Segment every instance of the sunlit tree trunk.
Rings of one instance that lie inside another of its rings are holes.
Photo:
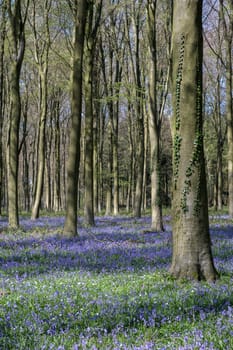
[[[172,129],[173,133],[173,193],[172,216],[173,243],[172,264],[170,270],[171,274],[178,278],[185,278],[198,280],[203,279],[210,281],[216,280],[217,274],[213,264],[209,229],[205,166],[203,146],[202,117],[202,67],[203,53],[202,30],[202,0],[180,0],[174,2],[173,34],[172,39],[172,77],[173,111]]]
[[[150,158],[151,166],[151,202],[152,220],[151,229],[155,231],[163,231],[162,212],[161,185],[161,176],[160,153],[160,145],[161,123],[161,119],[158,112],[157,101],[157,79],[157,64],[156,19],[156,11],[157,1],[148,0],[147,7],[148,30],[149,48],[149,62],[148,60],[149,68],[149,74],[148,78],[149,82],[149,122],[150,144],[151,160]]]
[[[149,139],[148,116],[145,109],[146,109],[144,104],[143,108],[145,117],[144,128],[145,132],[144,133],[144,157],[143,176],[143,194],[142,207],[144,211],[146,210],[147,206],[147,192],[148,178],[147,174],[148,168],[147,159],[148,161],[149,149]]]
[[[80,152],[81,121],[82,107],[82,82],[84,42],[86,17],[87,17],[88,4],[88,0],[77,0],[74,12],[75,21],[74,26],[73,60],[71,84],[71,89],[72,93],[71,100],[71,119],[70,140],[67,167],[67,184],[66,207],[66,216],[63,234],[69,236],[73,236],[77,235],[77,204],[78,184],[79,174]]]
[[[60,105],[61,91],[59,88],[58,90],[55,94],[54,99],[55,97],[54,106],[54,118],[55,129],[54,132],[54,171],[55,175],[54,188],[54,207],[55,211],[59,211],[61,208],[61,146],[61,141],[60,120]]]
[[[107,165],[106,184],[106,201],[105,205],[106,205],[105,211],[105,215],[111,215],[112,211],[112,162],[112,132],[110,124],[108,126],[108,148],[107,153],[108,151],[107,160]]]
[[[112,137],[113,143],[112,142],[113,160],[113,211],[114,215],[118,215],[119,213],[119,172],[118,151],[118,140],[119,118],[119,100],[117,97],[116,100],[113,105],[112,127],[113,133]],[[115,92],[116,96],[118,96],[120,91],[120,89],[119,85],[121,80],[121,76],[122,70],[119,62],[117,59],[115,70],[116,68],[115,81],[115,86],[116,84]]]
[[[128,135],[129,151],[130,163],[128,169],[128,180],[127,191],[126,210],[128,212],[130,212],[131,206],[132,208],[134,204],[133,195],[134,183],[133,185],[134,173],[134,152],[133,147],[134,149],[133,140],[132,120],[132,110],[130,102],[128,104]]]
[[[144,118],[143,103],[144,96],[142,83],[141,56],[141,46],[140,35],[141,17],[142,1],[138,2],[133,2],[131,9],[132,13],[131,17],[133,22],[131,24],[127,17],[126,23],[127,25],[127,36],[129,47],[129,52],[133,74],[133,81],[135,85],[135,95],[136,99],[135,104],[136,121],[135,119],[136,127],[135,129],[136,133],[135,137],[136,141],[135,144],[136,148],[135,155],[135,189],[133,205],[134,217],[141,217],[142,202],[143,196],[143,181],[144,159]],[[132,28],[129,26],[132,25]]]
[[[46,139],[45,136],[46,130],[47,108],[48,86],[48,59],[50,47],[49,17],[49,12],[51,4],[51,0],[44,0],[44,14],[43,12],[44,20],[45,32],[37,32],[36,13],[36,4],[37,3],[33,2],[33,22],[32,27],[34,34],[35,58],[36,63],[38,68],[40,84],[40,114],[38,140],[38,166],[36,179],[35,196],[33,205],[31,218],[35,219],[39,217],[39,213],[42,195],[43,193],[44,178],[45,166],[45,143]],[[41,35],[44,37],[41,40]]]

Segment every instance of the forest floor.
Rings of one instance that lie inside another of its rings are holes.
[[[164,217],[166,232],[158,233],[150,232],[150,216],[135,219],[127,216],[113,217],[97,217],[95,228],[86,227],[80,218],[78,228],[79,237],[71,239],[62,237],[63,217],[54,217],[44,216],[35,221],[22,217],[20,221],[21,229],[16,232],[7,230],[7,220],[0,218],[0,349],[4,350],[81,349],[117,350],[176,349],[204,349],[227,350],[233,349],[233,222],[225,215],[211,215],[210,220],[211,237],[215,265],[220,274],[220,278],[215,284],[176,281],[169,275],[168,270],[171,260],[171,229],[169,216]]]

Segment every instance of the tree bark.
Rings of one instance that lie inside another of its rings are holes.
[[[94,160],[93,156],[94,150],[94,142],[93,135],[94,121],[93,90],[94,76],[93,71],[96,46],[97,33],[99,25],[102,7],[102,0],[96,7],[96,11],[94,11],[94,1],[89,1],[88,17],[86,29],[85,61],[85,132],[85,160],[84,164],[85,170],[84,169],[85,179],[85,195],[84,210],[85,220],[87,224],[92,226],[95,225],[94,212],[94,168],[93,170]]]
[[[32,27],[34,34],[35,58],[36,63],[38,68],[40,85],[40,119],[39,123],[38,146],[38,166],[36,179],[35,196],[33,205],[31,218],[36,220],[39,216],[40,205],[43,192],[44,179],[45,165],[45,156],[46,130],[47,108],[48,86],[48,64],[50,44],[49,19],[49,11],[51,4],[51,0],[44,0],[44,12],[43,14],[45,31],[39,34],[37,30],[36,19],[36,4],[37,3],[33,2],[34,7],[33,18],[33,23]],[[44,35],[43,36],[43,40],[41,40],[40,34]]]
[[[213,281],[218,277],[213,262],[209,229],[205,166],[203,146],[202,95],[202,67],[203,53],[202,30],[202,0],[179,0],[174,3],[174,8],[172,50],[172,60],[173,64],[172,71],[173,113],[172,127],[173,135],[173,192],[172,215],[173,245],[172,264],[170,270],[171,274],[178,278],[185,278],[198,280],[203,279]]]
[[[84,45],[85,27],[88,5],[88,0],[79,0],[74,11],[75,19],[73,55],[72,79],[71,115],[71,120],[70,139],[67,169],[67,185],[66,208],[66,215],[63,233],[68,236],[73,236],[77,235],[77,204],[78,184],[79,174],[80,152],[81,121],[82,107],[82,81],[83,59]]]
[[[222,22],[225,43],[226,49],[225,67],[226,71],[226,104],[227,126],[227,130],[228,152],[228,208],[230,217],[233,217],[233,94],[232,90],[233,86],[233,80],[232,57],[233,31],[233,5],[231,0],[229,1],[220,0],[220,18]],[[229,24],[227,27],[227,21],[225,16],[229,16],[228,20]],[[225,13],[224,9],[228,9]]]
[[[3,139],[2,130],[3,126],[4,108],[3,90],[4,88],[4,53],[6,33],[6,1],[4,1],[0,10],[0,18],[1,22],[0,27],[0,216],[2,213],[2,199],[3,173],[2,168],[3,170]]]
[[[19,225],[18,202],[18,162],[19,140],[19,130],[21,111],[20,86],[20,76],[22,64],[24,56],[25,46],[25,36],[24,29],[27,9],[24,20],[22,17],[21,0],[14,1],[14,5],[8,0],[7,4],[7,8],[10,24],[10,35],[11,37],[10,42],[11,62],[10,69],[11,67],[10,76],[10,122],[9,129],[8,152],[8,219],[9,227],[13,228],[17,228]]]
[[[47,109],[47,69],[44,71],[40,71],[41,91],[42,95],[41,100],[41,104],[39,128],[39,132],[38,137],[39,137],[38,144],[38,168],[37,172],[36,181],[35,196],[33,205],[31,218],[36,220],[39,216],[39,213],[44,182],[45,160],[45,131],[46,127]]]
[[[60,122],[59,117],[60,119],[60,105],[61,91],[60,88],[56,94],[55,92],[55,109],[54,113],[55,121],[54,150],[54,164],[55,173],[54,194],[54,207],[55,211],[59,211],[61,208],[61,146],[60,148],[61,143],[61,139]]]
[[[93,171],[93,85],[92,87],[93,79],[93,68],[92,70],[93,62],[93,57],[92,52],[89,51],[89,45],[87,44],[85,56],[85,111],[85,138],[84,169],[85,167],[84,174],[85,174],[84,179],[84,212],[85,220],[86,224],[93,226],[95,224],[94,215],[94,194]]]
[[[151,202],[152,220],[151,229],[154,231],[163,231],[162,211],[161,188],[161,176],[160,153],[161,120],[158,112],[157,101],[157,57],[156,26],[156,11],[157,1],[148,0],[147,6],[148,26],[149,52],[149,74],[148,78],[149,84],[149,123],[150,145],[151,159],[150,157],[151,167]]]

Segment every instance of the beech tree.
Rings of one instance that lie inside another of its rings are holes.
[[[51,5],[51,0],[44,0],[42,6],[43,18],[44,22],[42,25],[42,29],[38,30],[38,24],[36,21],[36,4],[34,0],[33,1],[33,5],[32,22],[31,26],[33,31],[34,37],[34,50],[35,62],[37,66],[39,74],[39,113],[38,144],[38,169],[36,179],[35,196],[32,211],[32,219],[35,219],[39,217],[40,204],[43,191],[44,178],[45,162],[45,135],[47,112],[47,108],[48,100],[47,102],[48,90],[48,70],[50,43],[49,12]]]
[[[83,67],[84,42],[85,32],[85,27],[88,8],[88,0],[76,0],[75,2],[68,1],[73,13],[74,19],[74,31],[73,54],[71,88],[71,118],[70,139],[67,169],[67,178],[66,215],[63,233],[68,236],[75,236],[77,233],[77,204],[78,184],[79,174],[80,152],[81,121],[82,107],[82,89]]]
[[[18,162],[19,140],[19,129],[21,113],[20,84],[20,76],[25,50],[25,31],[24,31],[29,1],[26,2],[24,8],[20,0],[13,1],[7,0],[7,12],[9,20],[9,44],[10,66],[10,122],[9,129],[8,152],[8,218],[9,226],[13,228],[17,228],[19,224],[18,203]]]
[[[174,1],[173,16],[172,43],[172,78],[173,112],[172,126],[173,138],[173,192],[172,215],[173,243],[172,264],[170,270],[171,274],[178,278],[203,279],[214,281],[217,275],[213,262],[209,229],[207,192],[206,185],[205,164],[203,147],[202,90],[202,74],[203,52],[202,27],[202,0],[181,0]]]
[[[142,202],[143,196],[143,179],[145,155],[144,150],[145,145],[144,142],[144,110],[143,106],[144,100],[144,84],[141,64],[142,60],[141,53],[142,55],[142,30],[143,26],[142,15],[145,3],[141,0],[129,5],[129,8],[126,7],[126,24],[127,32],[126,32],[129,48],[129,53],[132,72],[132,76],[135,92],[135,111],[136,119],[135,121],[136,125],[135,130],[136,134],[135,139],[136,137],[135,148],[136,146],[135,157],[135,190],[133,203],[134,205],[134,217],[141,217]]]
[[[151,156],[151,200],[152,222],[151,229],[157,231],[163,231],[162,212],[161,189],[160,149],[161,117],[158,112],[157,99],[157,92],[158,94],[157,83],[158,79],[157,74],[157,49],[156,26],[156,17],[157,1],[148,0],[147,5],[148,36],[149,46],[148,72],[149,88],[149,99],[148,103],[149,107],[149,129],[151,150],[150,148]]]
[[[94,225],[94,188],[93,177],[94,173],[93,164],[94,145],[93,140],[93,129],[94,125],[93,110],[93,94],[94,74],[93,76],[94,68],[93,64],[95,60],[96,45],[98,29],[101,16],[102,5],[102,1],[101,1],[94,5],[94,1],[90,1],[89,4],[86,29],[85,52],[85,73],[84,77],[85,93],[85,146],[84,155],[85,159],[84,164],[84,174],[85,186],[84,211],[86,223],[90,225]]]
[[[224,35],[225,47],[225,58],[226,84],[226,105],[227,127],[228,155],[228,199],[229,215],[233,218],[233,91],[232,93],[233,85],[233,80],[232,57],[233,33],[233,4],[231,0],[220,0],[220,18],[222,25]]]
[[[0,22],[1,20],[0,29],[0,216],[2,212],[2,207],[1,203],[2,197],[2,180],[3,156],[2,152],[3,152],[3,137],[2,133],[3,129],[4,104],[3,92],[4,86],[4,53],[5,49],[6,27],[6,1],[2,1],[2,3],[0,9]]]

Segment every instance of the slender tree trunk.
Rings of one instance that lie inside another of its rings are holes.
[[[28,151],[28,147],[26,138],[27,132],[27,120],[28,114],[27,116],[28,110],[28,91],[27,93],[24,110],[23,115],[23,142],[22,146],[23,160],[23,178],[22,180],[23,184],[24,204],[24,210],[28,212],[29,212],[30,208],[30,194],[29,175],[29,170]]]
[[[21,111],[20,93],[19,86],[19,78],[20,72],[16,64],[12,63],[11,68],[11,77],[10,81],[11,87],[10,86],[11,100],[11,112],[10,123],[8,152],[8,216],[9,226],[13,228],[17,228],[19,224],[18,207],[18,157],[19,135],[19,126]]]
[[[217,276],[213,263],[209,230],[205,166],[203,146],[202,117],[202,62],[203,58],[202,25],[202,0],[179,0],[174,3],[172,58],[173,65],[172,70],[173,114],[172,126],[173,136],[173,202],[172,213],[173,245],[172,263],[170,271],[175,277],[199,280],[203,278],[209,281],[215,280]]]
[[[151,166],[151,202],[152,220],[151,229],[155,231],[163,231],[162,212],[161,185],[161,176],[160,153],[160,145],[161,123],[160,117],[158,112],[157,101],[157,58],[156,19],[156,11],[157,1],[148,0],[147,10],[148,18],[148,28],[149,50],[149,112],[149,129],[150,137],[151,159],[150,158]]]
[[[147,181],[148,183],[147,175],[148,163],[147,165],[148,153],[148,145],[149,137],[148,132],[149,134],[148,125],[148,119],[147,114],[145,110],[145,105],[144,107],[145,120],[144,127],[145,132],[144,137],[144,157],[143,176],[143,196],[142,203],[143,203],[142,207],[144,211],[147,209]]]
[[[226,70],[226,104],[227,126],[227,130],[228,152],[228,208],[230,217],[233,217],[233,91],[232,93],[233,85],[233,80],[232,57],[233,31],[233,4],[231,0],[229,1],[220,0],[220,18],[222,23],[224,35],[225,44],[226,48],[226,62],[225,66]],[[227,27],[227,22],[226,18],[227,14],[229,16],[228,20],[229,24]]]
[[[79,172],[80,154],[81,119],[82,107],[82,81],[83,59],[84,45],[85,27],[88,5],[88,0],[79,0],[75,9],[75,19],[73,57],[72,80],[71,118],[70,141],[67,168],[67,192],[66,215],[64,229],[64,235],[71,236],[77,235],[77,201]]]
[[[54,161],[55,163],[54,167],[55,171],[55,179],[54,200],[54,207],[55,211],[59,211],[61,208],[61,149],[60,144],[61,144],[60,140],[61,136],[60,129],[60,119],[59,121],[60,115],[60,100],[59,102],[60,96],[60,89],[59,91],[56,95],[55,116],[55,141],[54,139],[55,146],[54,144],[55,151],[54,149],[55,157]]]
[[[53,207],[54,209],[54,192],[55,182],[53,178],[52,179],[53,159],[52,155],[53,143],[53,139],[55,138],[54,134],[53,121],[53,111],[51,111],[50,114],[49,123],[47,128],[46,126],[46,147],[45,154],[46,152],[45,159],[46,157],[44,181],[46,188],[46,210],[51,211]],[[52,108],[53,108],[54,111],[54,105]]]
[[[93,64],[93,60],[92,52],[88,52],[88,48],[87,47],[85,57],[85,100],[85,138],[84,165],[85,169],[84,173],[85,175],[84,182],[85,180],[84,189],[84,212],[86,224],[93,226],[95,224],[94,215],[94,191],[93,174],[94,176],[93,167],[93,97],[92,93],[93,87],[92,88],[93,78],[93,72],[92,68]]]
[[[97,118],[98,120],[100,116],[98,111],[95,116],[94,118],[93,131],[93,154],[94,174],[93,179],[94,199],[94,213],[98,213],[99,193],[99,163],[98,144],[98,135]]]
[[[4,82],[4,49],[6,33],[6,1],[4,1],[0,10],[0,18],[1,22],[0,27],[0,216],[2,213],[2,198],[3,176],[3,153],[2,155],[3,149],[3,139],[2,130],[3,126],[4,110],[3,96]]]
[[[135,70],[136,76],[135,74],[136,82],[136,114],[137,122],[136,120],[137,130],[137,140],[136,161],[136,184],[134,206],[134,216],[139,218],[141,215],[142,204],[143,184],[143,179],[144,157],[144,124],[143,101],[142,85],[141,81],[140,52],[139,27],[139,13],[135,21],[135,38],[136,42],[135,43],[136,47],[135,56]]]
[[[49,17],[49,11],[51,4],[51,0],[44,0],[44,19],[45,33],[43,33],[45,37],[41,40],[38,36],[36,25],[36,5],[34,1],[33,26],[34,38],[35,54],[35,58],[38,69],[40,82],[40,91],[41,95],[40,102],[40,119],[39,124],[38,147],[38,167],[37,172],[35,193],[35,197],[32,209],[32,213],[31,218],[36,220],[39,216],[39,213],[44,183],[45,162],[46,124],[47,115],[48,83],[48,59],[50,47]]]
[[[113,214],[118,216],[119,212],[119,173],[118,150],[118,140],[119,118],[119,99],[117,98],[114,102],[112,108],[112,135],[113,167]],[[117,58],[115,65],[115,71],[116,69],[115,77],[115,83],[116,87],[114,93],[117,97],[119,95],[120,91],[120,87],[119,85],[121,81],[122,71],[119,60]]]
[[[106,190],[106,204],[105,215],[111,215],[112,211],[112,162],[112,133],[110,125],[109,128],[109,133],[108,138],[109,136],[108,145],[108,152],[107,169]]]
[[[99,141],[99,164],[98,168],[99,176],[99,185],[100,191],[99,195],[98,208],[98,212],[100,213],[104,205],[104,175],[103,177],[104,168],[103,164],[104,160],[103,161],[104,153],[104,147],[105,131],[105,127],[106,123],[105,118],[105,114],[103,108],[101,110],[100,116],[98,130],[99,128],[99,137],[98,135]]]
[[[38,157],[38,167],[36,181],[36,187],[34,203],[33,205],[31,218],[36,220],[39,216],[39,212],[43,190],[44,179],[45,165],[45,131],[46,127],[47,109],[47,66],[44,71],[40,71],[41,90],[42,94],[41,102],[40,121],[39,126]]]
[[[113,132],[113,142],[112,146],[113,154],[113,211],[114,215],[118,215],[119,213],[119,182],[118,155],[118,121],[119,105],[119,101],[117,101],[116,104],[116,108],[114,109],[113,120],[113,127],[114,125]]]
[[[128,107],[128,131],[129,145],[130,163],[128,169],[128,183],[126,207],[126,211],[129,212],[130,212],[130,207],[133,206],[133,202],[132,198],[133,188],[134,168],[134,164],[133,145],[133,136],[131,114],[131,107],[129,102]]]

